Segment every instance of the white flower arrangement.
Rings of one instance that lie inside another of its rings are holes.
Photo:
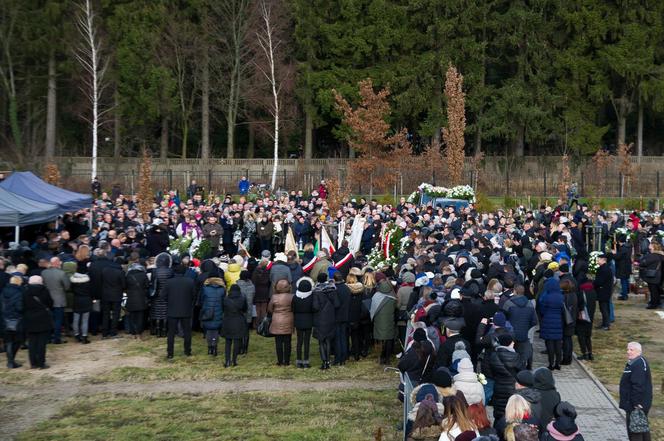
[[[594,251],[590,253],[590,254],[588,262],[588,273],[594,275],[596,274],[599,268],[598,257],[599,255],[603,254],[602,252],[598,251]]]
[[[414,191],[408,196],[407,201],[409,203],[415,203],[418,199],[418,195],[419,195],[417,191]]]
[[[616,228],[615,233],[615,234],[619,235],[623,235],[628,236],[631,234],[631,230],[628,229],[624,227],[623,227]]]
[[[475,202],[475,194],[474,190],[471,186],[465,185],[456,186],[451,188],[448,188],[440,186],[434,186],[427,183],[423,183],[418,186],[418,191],[433,197],[444,197],[454,199],[460,199],[467,200],[470,202]],[[409,198],[413,197],[414,198],[413,193]]]
[[[483,385],[486,385],[487,383],[487,381],[485,375],[481,373],[478,373],[477,376],[478,382]]]

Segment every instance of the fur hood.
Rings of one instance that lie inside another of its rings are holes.
[[[204,285],[206,286],[210,285],[214,285],[222,287],[225,287],[225,283],[224,283],[223,279],[216,277],[210,277],[205,280]]]
[[[75,272],[70,278],[71,283],[85,283],[90,282],[90,277],[86,274]]]
[[[361,282],[358,282],[354,283],[348,283],[347,286],[348,286],[350,290],[352,295],[360,295],[364,293],[364,286]]]

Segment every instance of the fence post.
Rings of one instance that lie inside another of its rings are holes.
[[[656,196],[659,200],[660,194],[660,173],[658,170],[656,173]]]
[[[283,174],[283,188],[286,189],[286,185],[287,173],[286,169],[284,167]]]
[[[544,171],[543,176],[543,197],[546,198],[547,196],[547,175],[546,171]]]
[[[168,173],[168,182],[169,190],[173,189],[173,174],[172,169],[169,168]],[[133,169],[132,172],[133,174]]]
[[[212,169],[208,169],[208,195],[212,188]]]
[[[618,184],[619,186],[619,197],[622,198],[623,198],[623,175],[620,171],[619,176]]]

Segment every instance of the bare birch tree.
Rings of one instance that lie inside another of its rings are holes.
[[[76,57],[85,71],[85,79],[82,85],[82,90],[90,101],[92,114],[90,121],[92,129],[92,169],[91,178],[95,177],[97,173],[98,139],[98,132],[102,116],[111,109],[100,110],[101,98],[106,85],[104,79],[108,63],[102,63],[101,56],[102,41],[97,32],[96,15],[93,10],[90,0],[86,0],[79,5],[80,10],[76,21],[76,25],[83,40],[76,52]]]
[[[277,58],[276,54],[281,44],[281,40],[276,35],[271,5],[268,5],[265,0],[261,0],[259,7],[260,17],[260,23],[259,30],[256,32],[258,44],[266,60],[267,65],[263,66],[259,64],[256,65],[267,81],[270,87],[272,96],[272,101],[270,112],[274,120],[274,127],[272,136],[274,143],[273,159],[274,159],[271,182],[271,187],[273,191],[275,187],[278,165],[279,146],[280,108],[280,95],[282,82],[277,80],[275,69]]]
[[[248,40],[250,35],[249,30],[251,26],[251,0],[226,0],[219,2],[212,2],[212,15],[211,30],[215,38],[220,44],[222,51],[217,58],[225,61],[213,67],[221,71],[219,76],[226,79],[226,89],[221,98],[220,103],[225,116],[227,131],[227,149],[226,157],[230,159],[234,158],[236,149],[235,142],[235,133],[242,93],[244,87],[247,70],[250,65],[251,50]]]

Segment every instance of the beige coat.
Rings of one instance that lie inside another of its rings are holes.
[[[276,335],[288,335],[292,334],[294,325],[294,317],[291,306],[293,297],[293,294],[289,293],[274,293],[271,298],[268,305],[268,313],[272,313],[272,321],[269,329],[271,334]]]

